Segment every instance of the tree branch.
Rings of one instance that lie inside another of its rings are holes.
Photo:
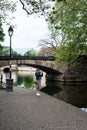
[[[30,15],[34,12],[30,12],[26,9],[24,4],[22,0],[19,0],[21,3],[23,7],[23,11],[24,9],[26,11],[28,15]]]

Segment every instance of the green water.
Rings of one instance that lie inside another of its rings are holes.
[[[17,87],[21,87],[31,89],[35,89],[34,79],[35,78],[31,75],[27,76],[18,76],[17,85]]]

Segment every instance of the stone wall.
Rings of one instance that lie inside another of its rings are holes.
[[[82,62],[78,62],[75,66],[69,67],[65,67],[65,71],[63,66],[63,71],[61,68],[61,72],[63,72],[59,75],[57,76],[56,74],[55,76],[51,74],[48,74],[47,81],[47,85],[53,84],[54,85],[58,85],[60,82],[60,84],[69,83],[67,84],[72,83],[83,83],[81,82],[86,83],[87,83],[87,61],[80,61]]]

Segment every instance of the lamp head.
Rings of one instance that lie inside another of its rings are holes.
[[[14,31],[11,25],[8,30],[9,37],[10,36],[14,35],[13,34],[13,30]]]

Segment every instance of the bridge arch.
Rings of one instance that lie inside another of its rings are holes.
[[[23,65],[30,66],[35,68],[39,68],[43,71],[52,75],[58,75],[63,74],[61,72],[56,69],[54,60],[50,59],[46,60],[48,59],[11,59],[11,64],[14,65],[20,65],[18,66]],[[9,59],[4,59],[3,61],[3,58],[0,62],[1,62],[0,67],[5,66],[9,66],[9,61],[10,63]]]
[[[32,64],[18,64],[18,66],[19,66],[23,65],[32,67],[37,68],[39,68],[43,71],[49,74],[54,75],[60,75],[62,73],[58,71],[49,67],[44,66],[40,65]]]
[[[61,82],[65,81],[64,82],[64,83],[67,82],[72,82],[70,81],[77,82],[87,82],[87,58],[84,59],[80,61],[78,61],[78,63],[75,67],[71,67],[71,68],[67,66],[64,66],[58,69],[59,68],[56,68],[55,64],[54,60],[55,62],[55,57],[43,57],[39,56],[38,58],[38,56],[34,57],[26,57],[22,56],[24,57],[11,57],[11,61],[12,65],[24,65],[31,66],[35,68],[39,68],[43,71],[49,74],[50,77],[53,77],[50,79],[54,80],[53,79],[57,80],[56,79]],[[5,58],[5,56],[1,56],[0,59],[0,67],[7,66],[5,65],[9,66],[10,60],[10,58],[6,56]]]

